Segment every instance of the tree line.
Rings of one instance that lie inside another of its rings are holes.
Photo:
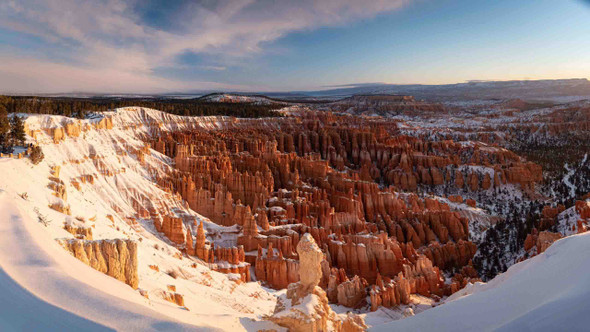
[[[82,98],[60,97],[18,96],[0,96],[0,107],[8,113],[24,113],[61,115],[72,117],[84,118],[88,112],[105,112],[116,108],[134,106],[150,108],[177,115],[194,116],[231,116],[243,118],[274,117],[281,115],[276,110],[284,106],[278,103],[265,104],[220,102],[214,102],[198,99],[134,98],[118,98],[104,97]]]

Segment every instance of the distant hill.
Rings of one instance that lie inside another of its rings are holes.
[[[334,102],[323,104],[320,108],[325,108],[329,110],[343,112],[355,115],[364,115],[371,116],[376,115],[383,116],[412,115],[418,112],[423,114],[433,112],[435,113],[444,111],[443,106],[439,104],[416,100],[413,96],[385,94],[360,94],[341,99]]]
[[[413,96],[418,100],[423,100],[431,102],[447,102],[473,100],[498,100],[521,99],[525,101],[561,101],[566,102],[584,99],[590,99],[590,80],[583,78],[576,79],[540,80],[490,81],[470,81],[465,83],[434,85],[410,84],[406,85],[375,83],[349,84],[321,90],[310,90],[275,92],[266,91],[248,92],[226,92],[210,90],[152,94],[105,94],[85,92],[40,95],[46,97],[93,98],[122,99],[145,99],[149,100],[160,99],[194,99],[211,102],[248,103],[258,104],[285,103],[323,103],[358,95],[408,95]]]
[[[418,84],[412,85],[376,84],[368,85],[364,84],[356,86],[344,86],[339,88],[314,91],[300,91],[292,93],[314,97],[347,97],[360,94],[388,94],[411,95],[419,99],[442,101],[483,99],[514,99],[518,98],[530,100],[542,100],[569,97],[585,97],[590,98],[590,82],[586,79],[562,79],[560,80],[534,80],[512,81],[472,81],[465,83],[438,85],[422,85]]]

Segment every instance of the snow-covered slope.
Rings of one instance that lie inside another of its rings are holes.
[[[97,331],[111,329],[176,329],[187,330],[191,325],[178,322],[184,319],[173,318],[177,314],[167,306],[149,301],[124,284],[92,269],[73,257],[56,243],[48,239],[45,228],[26,213],[27,204],[20,199],[4,191],[0,191],[0,289],[4,297],[0,305],[0,329],[4,331],[19,330],[74,330]]]
[[[91,119],[81,120],[49,115],[31,115],[26,120],[28,142],[40,144],[46,158],[38,165],[33,166],[28,159],[0,158],[0,248],[0,288],[15,296],[1,305],[10,315],[0,314],[0,330],[42,327],[61,330],[65,327],[80,329],[156,330],[184,329],[196,327],[239,331],[278,328],[273,324],[261,321],[261,316],[272,312],[276,303],[275,295],[255,282],[239,284],[235,282],[235,276],[215,272],[206,264],[192,257],[185,256],[166,238],[155,230],[152,220],[139,212],[152,209],[166,214],[185,218],[184,232],[202,222],[209,238],[231,246],[237,235],[235,227],[221,227],[190,210],[180,198],[157,185],[157,178],[169,169],[172,162],[169,158],[145,147],[144,138],[154,130],[171,130],[179,128],[212,128],[236,122],[234,118],[214,117],[193,118],[174,116],[151,109],[126,108]],[[65,224],[92,229],[92,239],[129,239],[137,242],[139,288],[136,290],[83,264],[60,246],[56,240],[71,239],[75,237],[64,229]],[[170,288],[184,297],[184,307],[167,301],[166,294],[170,294]],[[51,208],[55,204],[69,208],[69,215]],[[58,131],[63,128],[70,132],[62,138]],[[60,194],[54,189],[62,185],[66,195]]]
[[[199,98],[204,101],[214,102],[235,103],[251,103],[261,105],[267,105],[271,104],[276,103],[284,104],[284,102],[280,102],[272,100],[265,96],[261,95],[242,95],[222,93],[214,93]]]
[[[469,286],[450,297],[445,304],[409,318],[374,327],[373,331],[489,331],[493,330],[508,331],[587,331],[590,324],[588,312],[590,308],[590,232],[568,237],[557,241],[542,254],[513,266],[486,284],[480,283]]]

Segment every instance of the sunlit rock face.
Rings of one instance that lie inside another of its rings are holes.
[[[332,310],[328,303],[326,292],[318,286],[322,278],[322,268],[321,264],[325,256],[310,234],[306,233],[302,237],[297,246],[300,264],[299,275],[300,281],[289,285],[285,299],[280,299],[274,314],[269,319],[279,325],[287,328],[291,331],[361,331],[367,328],[362,318],[356,315],[350,314],[344,319],[339,318]]]
[[[524,247],[525,251],[529,252],[535,248],[534,254],[539,254],[543,252],[557,240],[564,236],[559,233],[544,231],[539,232],[537,229],[533,229],[533,231],[529,234],[527,236],[524,243]]]
[[[59,241],[61,245],[71,253],[75,257],[84,263],[95,269],[127,284],[136,290],[139,282],[137,268],[137,243],[130,240],[98,240],[94,241],[86,240],[71,239],[69,240],[63,240]]]
[[[309,233],[306,233],[299,242],[297,246],[297,250],[299,257],[299,282],[289,286],[287,297],[291,299],[293,303],[299,302],[299,299],[311,293],[314,288],[319,285],[322,277],[322,272],[321,263],[324,258],[325,257],[313,238]]]

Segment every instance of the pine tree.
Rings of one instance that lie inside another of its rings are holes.
[[[23,145],[25,140],[24,124],[21,118],[15,114],[11,119],[10,121],[10,125],[11,129],[10,132],[10,136],[12,140],[14,145],[18,144]]]
[[[12,146],[11,141],[9,135],[10,125],[7,116],[6,108],[2,105],[0,105],[0,152],[5,153],[12,153]]]

